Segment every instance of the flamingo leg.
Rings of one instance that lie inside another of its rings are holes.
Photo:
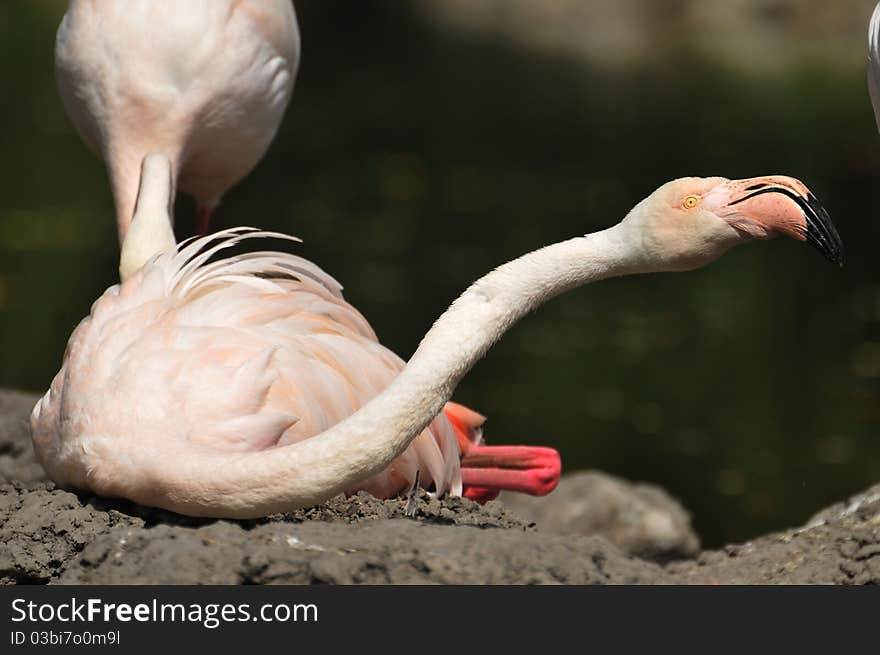
[[[199,236],[203,236],[207,235],[212,211],[209,207],[202,206],[198,208],[196,231]]]
[[[557,486],[561,473],[561,460],[558,452],[553,448],[526,446],[471,446],[467,453],[463,454],[461,462],[462,470],[462,481],[465,488],[464,495],[478,502],[485,502],[497,496],[501,490],[515,491],[532,495],[542,496],[551,492]]]
[[[484,504],[497,498],[501,491],[497,489],[491,489],[484,487],[469,486],[463,489],[463,496],[480,504]]]

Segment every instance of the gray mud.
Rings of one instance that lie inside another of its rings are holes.
[[[28,394],[0,393],[0,483],[0,528],[0,583],[124,584],[459,583],[611,583],[826,583],[857,584],[880,583],[880,486],[817,514],[807,526],[663,564],[636,556],[635,552],[654,554],[666,561],[672,552],[691,554],[695,549],[685,511],[672,506],[669,497],[635,486],[636,500],[621,500],[630,483],[614,479],[599,486],[615,498],[614,512],[604,511],[599,536],[564,532],[564,523],[553,518],[554,496],[547,497],[547,530],[533,507],[522,520],[500,500],[481,506],[465,499],[434,499],[421,495],[416,518],[405,518],[403,500],[380,501],[364,494],[349,498],[339,497],[310,509],[248,521],[194,519],[121,501],[61,491],[45,480],[30,447],[26,418],[35,399]],[[686,545],[660,551],[637,540],[632,547],[607,520],[609,516],[646,518],[645,526],[666,525],[655,516],[660,509],[674,518]],[[597,485],[597,481],[572,478],[572,490]],[[595,511],[576,528],[582,532],[597,522]]]
[[[29,421],[30,413],[38,397],[32,394],[0,390],[0,484],[15,480],[27,482],[45,480],[45,473],[37,461],[29,437]]]

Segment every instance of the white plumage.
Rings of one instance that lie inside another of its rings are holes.
[[[211,257],[246,240],[288,236],[239,227],[183,243],[179,249],[156,256],[133,277],[107,290],[71,337],[63,367],[33,414],[35,447],[52,478],[64,486],[91,487],[86,476],[91,436],[112,435],[115,449],[124,453],[128,440],[149,441],[156,453],[173,452],[181,445],[228,453],[261,450],[293,443],[321,433],[354,412],[391,383],[405,363],[380,343],[364,317],[342,298],[340,285],[312,262],[285,252],[258,252],[235,255],[209,263]],[[383,472],[348,489],[364,489],[380,497],[391,497],[412,483],[419,469],[421,483],[439,493],[461,494],[459,451],[455,433],[445,416],[440,416]]]

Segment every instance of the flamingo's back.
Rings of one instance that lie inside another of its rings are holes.
[[[34,442],[39,457],[55,481],[74,487],[88,487],[89,434],[118,440],[139,439],[154,445],[156,458],[173,458],[175,453],[212,449],[229,452],[232,467],[237,452],[272,448],[315,436],[351,414],[389,385],[405,363],[381,344],[363,316],[342,298],[338,283],[312,263],[294,255],[276,252],[251,253],[209,262],[215,250],[264,233],[238,229],[193,241],[176,253],[167,253],[147,264],[137,276],[105,292],[71,338],[62,368],[33,414]],[[461,494],[458,443],[451,422],[442,413],[381,473],[355,486],[381,497],[391,497],[411,485],[418,470],[421,485],[441,493]]]

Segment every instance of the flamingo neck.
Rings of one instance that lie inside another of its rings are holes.
[[[174,181],[171,161],[162,154],[155,153],[146,156],[142,163],[137,199],[132,219],[122,243],[119,269],[121,282],[124,282],[142,268],[154,255],[174,249],[176,245],[171,219],[174,190]]]
[[[409,443],[442,409],[463,377],[516,322],[547,301],[565,292],[588,283],[612,277],[650,270],[641,251],[630,246],[626,234],[626,226],[619,224],[606,230],[551,245],[506,263],[475,282],[445,311],[425,336],[404,370],[387,389],[325,436],[336,443],[332,447],[344,449],[346,441],[371,443],[370,456],[385,461],[378,471],[405,449]]]

